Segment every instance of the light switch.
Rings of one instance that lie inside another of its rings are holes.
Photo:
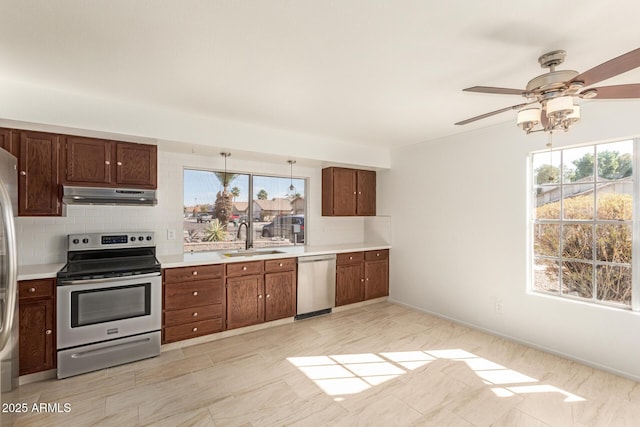
[[[167,229],[167,240],[175,240],[176,237],[175,232],[176,234],[175,229]]]

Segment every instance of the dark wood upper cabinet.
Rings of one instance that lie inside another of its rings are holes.
[[[64,167],[62,182],[66,184],[86,186],[105,186],[145,188],[153,189],[157,188],[157,147],[153,145],[119,142],[90,138],[67,136],[62,156],[62,163]]]
[[[107,185],[111,183],[112,177],[112,170],[113,144],[111,141],[80,137],[76,136],[66,136],[64,149],[61,154],[62,162],[65,172],[62,180],[64,184],[87,185]]]
[[[18,215],[23,216],[62,216],[62,209],[58,176],[59,170],[59,150],[60,146],[59,135],[47,133],[28,131],[20,131],[20,136],[18,184]]]
[[[157,147],[153,145],[116,142],[116,184],[119,186],[130,186],[138,188],[148,188],[153,189],[157,188]]]
[[[1,148],[9,152],[15,156],[18,157],[20,137],[19,136],[19,132],[11,129],[0,128],[0,148]]]
[[[323,169],[322,174],[322,216],[374,216],[376,213],[376,171],[370,171],[333,167]]]

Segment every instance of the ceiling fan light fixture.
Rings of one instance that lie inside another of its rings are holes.
[[[538,106],[533,108],[528,108],[518,111],[517,118],[517,125],[526,132],[530,132],[536,125],[540,123],[541,117],[541,110]]]
[[[561,96],[548,100],[546,104],[547,117],[551,119],[558,120],[574,111],[573,98],[570,96]]]

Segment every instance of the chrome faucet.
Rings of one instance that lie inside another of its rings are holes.
[[[243,222],[239,224],[237,233],[236,238],[236,240],[240,238],[242,226],[244,225],[246,229],[245,250],[252,248],[252,244],[249,241],[249,236],[250,236],[248,223],[244,222]]]

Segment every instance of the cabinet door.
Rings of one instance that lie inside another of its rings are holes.
[[[269,321],[289,317],[295,316],[296,312],[296,276],[295,271],[285,271],[287,272],[269,273],[265,274],[265,321]]]
[[[389,267],[388,260],[383,260],[381,261],[367,261],[364,266],[365,272],[365,300],[386,296],[389,294]]]
[[[357,170],[357,215],[370,216],[374,216],[376,213],[376,173],[373,171]]]
[[[19,301],[19,374],[23,375],[55,368],[54,327],[53,299],[44,299],[42,300]]]
[[[62,174],[62,179],[63,183],[82,185],[107,185],[111,183],[112,179],[112,159],[113,143],[110,141],[73,136],[69,136],[65,138],[64,148],[62,151],[62,166],[64,170]]]
[[[323,191],[323,199],[326,195],[327,199],[323,200],[330,208],[325,213],[323,208],[323,214],[327,215],[342,216],[352,216],[356,214],[356,201],[357,183],[356,170],[341,168],[329,168],[326,172],[328,175],[324,177],[323,182],[325,185]],[[325,189],[327,191],[325,196]]]
[[[363,268],[362,264],[357,264],[353,265],[340,265],[336,267],[336,306],[344,305],[362,301],[364,300],[364,278],[362,277],[362,273]]]
[[[19,181],[19,203],[19,216],[60,216],[62,211],[59,194],[58,175],[59,135],[26,131],[21,131],[20,136]]]
[[[244,276],[227,278],[226,298],[227,306],[227,329],[232,329],[255,324],[260,323],[264,321],[264,297],[263,293],[264,287],[262,275],[254,275],[250,276]]]
[[[19,140],[19,133],[10,129],[0,128],[0,148],[1,148],[9,152],[18,158]]]
[[[157,147],[153,145],[116,142],[116,184],[119,186],[130,186],[138,188],[148,188],[155,189],[157,186]]]

